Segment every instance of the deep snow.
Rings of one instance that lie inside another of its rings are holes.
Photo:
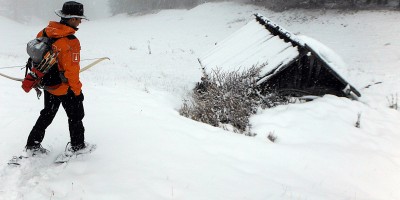
[[[191,199],[252,199],[307,199],[400,200],[400,153],[400,114],[398,110],[390,109],[387,97],[399,94],[400,54],[399,27],[400,13],[389,11],[365,11],[353,13],[312,11],[297,10],[277,13],[255,7],[229,3],[210,3],[188,10],[169,10],[141,16],[131,16],[121,15],[106,19],[84,22],[77,33],[82,45],[82,67],[91,61],[85,59],[107,56],[112,58],[81,74],[84,87],[86,116],[84,120],[87,141],[98,144],[98,149],[90,155],[73,161],[66,165],[56,166],[52,162],[57,154],[62,151],[69,139],[66,115],[62,108],[48,130],[43,145],[52,151],[47,157],[35,160],[19,168],[11,168],[5,163],[14,155],[21,153],[30,130],[42,108],[43,100],[37,100],[34,91],[26,95],[21,89],[19,83],[0,77],[0,199]],[[307,103],[286,105],[261,111],[250,119],[253,131],[259,134],[254,138],[233,133],[179,116],[178,110],[186,94],[200,78],[201,73],[197,58],[252,19],[252,14],[258,12],[290,31],[311,37],[323,43],[341,56],[348,66],[346,77],[359,89],[363,96],[357,101],[328,95]],[[25,44],[47,24],[24,25],[0,16],[0,33],[0,72],[22,78],[23,70],[3,67],[22,65],[26,62]],[[278,137],[276,143],[268,142],[267,135],[272,132]],[[358,113],[361,113],[361,128],[354,127]],[[367,88],[363,87],[377,82],[383,82]]]

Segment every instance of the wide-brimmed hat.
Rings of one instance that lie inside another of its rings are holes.
[[[64,3],[62,9],[60,10],[55,10],[55,13],[62,18],[76,18],[87,19],[85,15],[84,16],[84,11],[83,4],[73,1],[69,1]]]

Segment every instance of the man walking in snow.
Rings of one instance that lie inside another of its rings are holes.
[[[44,89],[44,108],[40,113],[40,115],[30,133],[26,145],[26,151],[32,155],[42,154],[49,152],[41,144],[44,137],[46,128],[51,124],[61,104],[66,112],[68,119],[70,138],[70,144],[68,150],[72,153],[83,153],[91,147],[90,143],[85,142],[84,134],[85,130],[82,121],[84,117],[84,110],[83,103],[84,97],[81,90],[82,84],[79,77],[80,65],[80,41],[73,35],[77,31],[82,19],[87,19],[84,15],[83,4],[72,1],[68,1],[63,4],[62,10],[56,10],[55,13],[62,18],[59,22],[51,21],[47,27],[40,31],[37,37],[48,37],[53,39],[52,49],[58,52],[57,59],[57,64],[51,68],[57,69],[54,76],[56,80]]]

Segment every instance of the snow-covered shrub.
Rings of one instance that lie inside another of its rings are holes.
[[[234,132],[242,133],[247,135],[254,136],[250,131],[249,118],[253,113],[254,115],[259,107],[271,107],[279,104],[275,100],[283,100],[275,95],[262,96],[258,93],[256,82],[256,78],[258,77],[261,67],[253,67],[245,71],[224,72],[219,70],[214,71],[209,74],[205,73],[202,82],[198,83],[190,96],[189,100],[185,100],[180,110],[180,114],[186,117],[218,127],[224,127],[228,124],[234,127]]]
[[[273,131],[269,133],[267,137],[268,140],[274,143],[277,139],[277,137],[274,133]]]
[[[391,108],[397,110],[398,108],[398,95],[397,92],[394,96],[392,93],[390,97],[387,97],[387,100],[389,104],[389,108]]]
[[[357,128],[360,128],[361,126],[361,113],[358,113],[357,118],[357,120],[354,126]]]

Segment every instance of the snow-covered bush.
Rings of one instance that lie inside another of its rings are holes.
[[[256,113],[257,109],[261,107],[265,108],[275,106],[283,103],[287,103],[287,101],[282,101],[283,98],[277,98],[276,95],[270,94],[266,96],[260,95],[257,89],[256,80],[259,74],[261,67],[252,67],[251,69],[241,72],[237,71],[231,72],[224,72],[220,70],[216,70],[209,74],[205,73],[202,82],[198,83],[190,95],[189,99],[184,101],[183,105],[180,110],[180,114],[186,117],[218,127],[231,127],[225,125],[230,125],[234,127],[234,132],[242,133],[250,136],[255,135],[250,132],[249,119],[251,115]]]
[[[391,108],[397,110],[398,108],[398,94],[396,93],[395,95],[393,94],[392,93],[390,97],[387,97],[387,100],[389,104],[389,108]]]
[[[357,120],[354,126],[357,128],[360,128],[361,126],[361,113],[358,113],[357,118]]]
[[[273,142],[274,144],[277,139],[277,137],[273,131],[268,134],[267,139],[272,142]]]

